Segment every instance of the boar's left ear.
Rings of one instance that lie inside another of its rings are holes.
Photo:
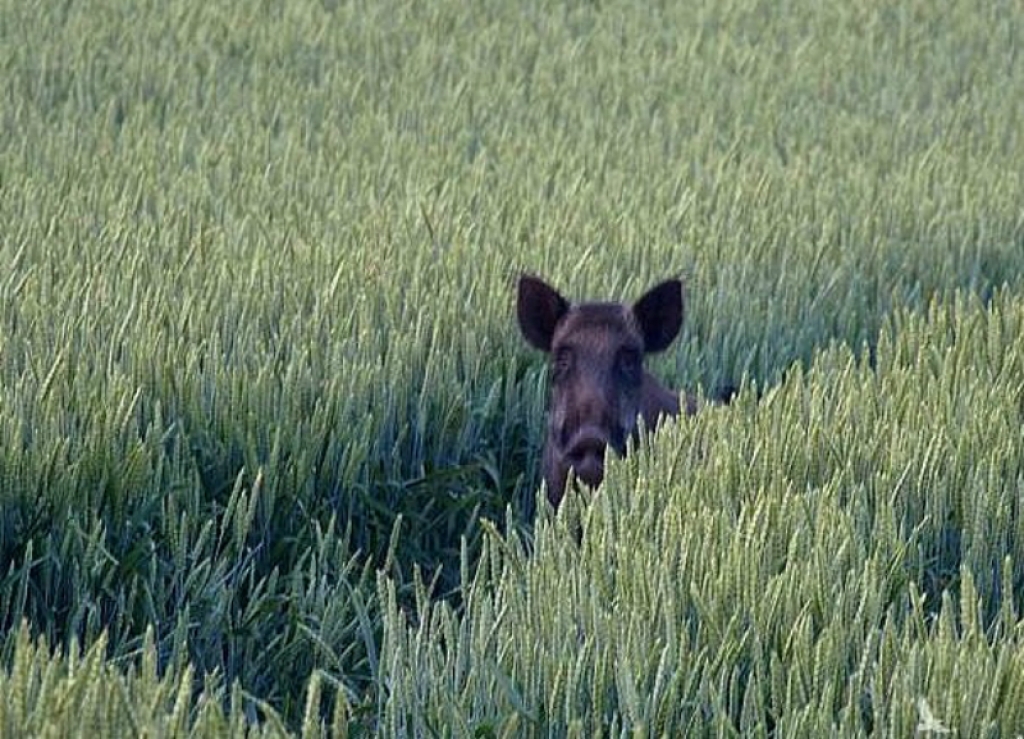
[[[522,275],[518,282],[517,315],[521,331],[525,339],[534,347],[546,352],[550,352],[553,336],[558,323],[569,310],[570,304],[560,293],[540,279],[529,275]]]
[[[682,325],[684,315],[683,296],[683,287],[680,280],[673,279],[658,284],[641,297],[631,308],[643,335],[645,352],[651,353],[663,351],[671,344],[678,334]]]

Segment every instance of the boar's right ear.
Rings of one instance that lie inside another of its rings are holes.
[[[530,345],[545,352],[550,352],[554,332],[558,323],[568,311],[570,303],[553,288],[538,278],[528,275],[521,275],[518,284],[517,313],[519,325],[523,336]]]

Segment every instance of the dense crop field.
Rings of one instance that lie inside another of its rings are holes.
[[[101,0],[0,3],[0,735],[581,736],[1024,735],[1024,94],[1024,9],[1019,2],[697,0],[693,2],[270,2]],[[515,274],[537,272],[574,297],[630,298],[667,274],[685,274],[688,296],[685,336],[654,368],[670,385],[707,392],[726,382],[743,386],[735,403],[668,426],[610,469],[599,495],[571,498],[556,516],[536,494],[546,383],[544,359],[524,347],[512,319]]]

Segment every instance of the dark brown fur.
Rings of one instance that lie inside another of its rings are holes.
[[[609,446],[620,456],[625,453],[627,440],[637,434],[639,417],[647,428],[653,431],[662,416],[677,416],[680,410],[680,395],[662,386],[643,366],[644,355],[665,350],[678,334],[684,315],[682,283],[678,280],[669,280],[654,287],[630,307],[620,303],[585,303],[573,305],[542,280],[525,274],[519,279],[517,309],[518,320],[523,335],[531,345],[551,355],[551,394],[548,412],[548,426],[543,457],[543,472],[549,500],[556,508],[564,496],[566,480],[571,468],[579,481],[593,488],[603,481],[605,452]],[[694,400],[687,395],[684,408],[687,414],[694,412]]]

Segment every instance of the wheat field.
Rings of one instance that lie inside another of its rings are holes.
[[[634,0],[497,2],[100,0],[30,3],[0,0],[0,736],[1012,736],[1024,733],[1024,100],[1024,10],[1017,2],[736,0],[641,4]],[[544,359],[522,343],[513,320],[514,278],[537,272],[574,298],[629,299],[668,274],[685,276],[688,308],[682,339],[651,367],[667,384],[709,394],[725,383],[742,387],[734,403],[667,426],[610,467],[599,494],[571,497],[556,516],[537,493],[547,377]]]

